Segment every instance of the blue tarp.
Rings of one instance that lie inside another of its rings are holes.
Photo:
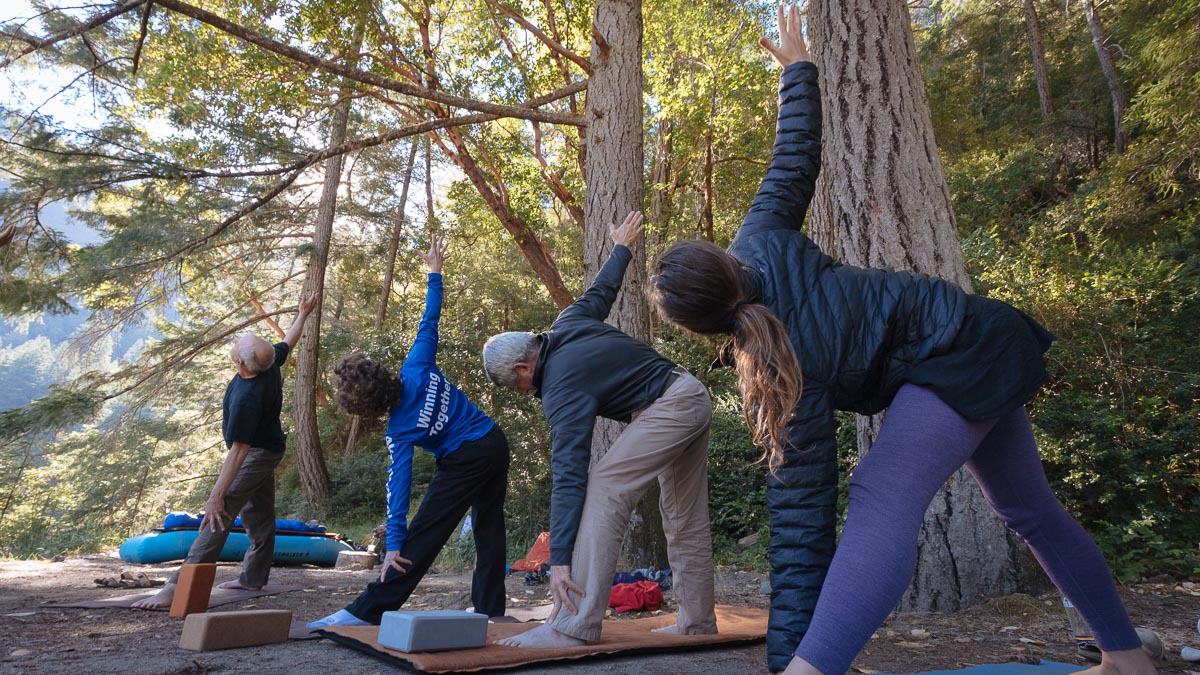
[[[163,530],[184,529],[199,528],[202,518],[187,512],[172,512],[164,518]],[[276,529],[281,531],[302,532],[317,534],[322,534],[326,532],[325,526],[311,526],[303,521],[288,519],[276,519]],[[233,528],[241,528],[242,524],[240,518],[235,518]]]

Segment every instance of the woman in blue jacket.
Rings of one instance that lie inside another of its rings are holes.
[[[380,575],[355,601],[342,610],[308,625],[310,629],[341,625],[380,624],[383,612],[401,608],[469,509],[477,553],[471,596],[476,613],[499,617],[506,611],[504,585],[506,542],[503,507],[506,494],[509,450],[503,431],[444,376],[437,367],[438,325],[442,301],[442,268],[446,250],[444,239],[435,238],[428,254],[421,254],[429,269],[426,309],[411,349],[397,378],[385,365],[362,353],[348,355],[335,368],[338,402],[350,413],[368,416],[389,414],[385,438],[391,459],[388,473],[386,551]],[[437,468],[411,525],[406,523],[411,490],[411,474],[414,445],[434,454]]]
[[[773,597],[768,642],[770,669],[790,673],[842,674],[901,597],[913,575],[918,531],[926,508],[946,479],[964,463],[1006,525],[1024,537],[1048,574],[1093,629],[1104,654],[1099,670],[1126,675],[1154,672],[1116,592],[1109,569],[1095,544],[1053,496],[1043,472],[1024,404],[1047,377],[1042,356],[1054,337],[1029,317],[1001,302],[973,296],[947,281],[918,274],[843,266],[823,253],[800,229],[819,173],[821,117],[817,74],[801,35],[798,12],[792,7],[786,20],[780,9],[780,46],[761,40],[783,67],[774,160],[729,251],[703,241],[680,242],[660,256],[649,294],[665,319],[696,333],[731,335],[726,354],[738,372],[747,422],[767,461]],[[848,516],[841,541],[833,555],[836,504],[835,409],[871,414],[888,410],[879,438],[853,473]]]

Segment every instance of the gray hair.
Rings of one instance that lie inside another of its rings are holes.
[[[502,387],[512,387],[516,382],[515,364],[528,361],[536,356],[540,346],[540,339],[538,335],[528,332],[505,332],[492,336],[483,346],[483,361],[485,374],[492,383]]]

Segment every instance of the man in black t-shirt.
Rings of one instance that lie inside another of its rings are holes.
[[[214,487],[206,503],[198,535],[183,564],[216,562],[232,528],[233,514],[239,515],[251,544],[243,559],[242,572],[238,580],[222,583],[219,587],[257,590],[267,583],[273,556],[275,532],[275,494],[274,471],[283,456],[286,438],[280,422],[282,403],[282,378],[280,369],[299,340],[306,319],[320,297],[310,293],[300,302],[298,316],[281,342],[273,346],[262,338],[247,334],[236,338],[229,354],[237,369],[224,394],[222,430],[228,451]],[[177,571],[160,592],[133,605],[138,608],[151,609],[168,607],[173,599],[179,575]]]

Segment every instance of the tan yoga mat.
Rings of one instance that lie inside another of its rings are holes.
[[[728,606],[717,606],[718,635],[671,635],[652,633],[651,629],[674,624],[675,614],[624,621],[604,621],[601,641],[594,644],[568,648],[548,649],[517,648],[493,644],[496,640],[522,633],[537,627],[529,624],[511,623],[490,623],[488,627],[488,644],[482,648],[452,651],[420,653],[406,653],[385,648],[377,643],[379,627],[375,626],[337,627],[320,631],[323,636],[398,666],[424,673],[444,673],[507,669],[547,662],[734,646],[765,640],[767,630],[768,610]]]
[[[241,589],[213,588],[209,599],[208,608],[259,597],[301,590],[301,586],[294,586],[269,584],[256,591]],[[144,592],[95,600],[43,603],[40,607],[67,608],[130,608],[133,603],[152,596],[160,589],[152,589]],[[145,611],[169,611],[169,607]]]

